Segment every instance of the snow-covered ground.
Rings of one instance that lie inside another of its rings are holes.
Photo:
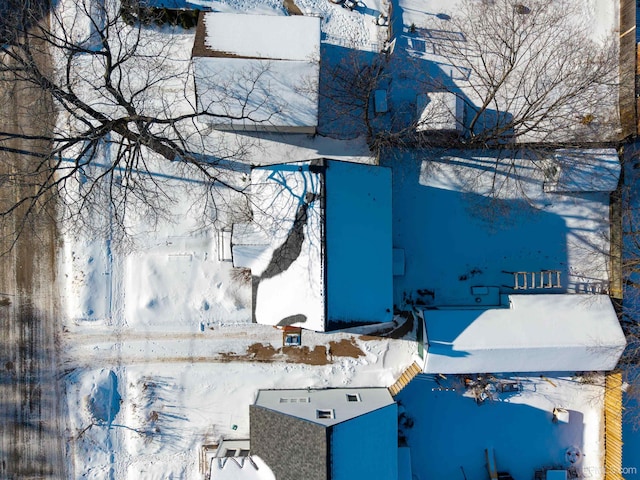
[[[491,397],[478,404],[470,389],[466,389],[460,377],[450,376],[446,379],[421,375],[397,396],[401,413],[401,429],[412,452],[411,461],[415,478],[455,479],[482,480],[488,478],[484,449],[493,449],[497,470],[509,472],[515,479],[532,479],[535,471],[551,467],[563,470],[573,465],[583,478],[602,478],[602,433],[603,379],[596,377],[559,377],[547,373],[543,375],[526,377],[506,376],[491,380],[496,386],[501,382],[517,382],[517,390],[509,392],[492,391]],[[569,411],[568,422],[553,422],[553,411],[557,406]]]
[[[578,193],[545,191],[543,174],[514,151],[500,166],[488,152],[432,151],[389,156],[380,162],[393,168],[394,248],[403,249],[405,254],[405,275],[394,278],[395,302],[463,308],[475,305],[471,287],[499,287],[502,292],[514,293],[513,271],[559,270],[561,287],[549,290],[554,293],[598,293],[607,291],[609,278],[609,193],[593,191]],[[414,426],[405,431],[411,448],[413,472],[419,478],[464,478],[460,466],[469,480],[486,478],[484,448],[494,448],[499,470],[510,471],[515,478],[531,478],[534,470],[551,467],[567,467],[566,451],[577,448],[583,453],[581,471],[586,478],[602,478],[602,385],[572,378],[553,377],[550,381],[535,377],[521,377],[522,390],[515,394],[500,394],[478,407],[472,398],[461,395],[460,376],[453,376],[437,385],[434,379],[421,376],[398,396]],[[560,406],[571,410],[572,419],[567,425],[551,423],[552,409]],[[499,334],[487,342],[499,344]],[[609,174],[617,175],[617,165]],[[480,310],[460,311],[471,314]]]
[[[203,478],[199,458],[201,445],[217,443],[221,438],[245,438],[249,436],[248,409],[258,389],[277,388],[387,386],[393,384],[418,353],[415,341],[359,336],[367,330],[321,334],[304,331],[301,350],[283,350],[281,330],[251,323],[251,281],[246,271],[232,268],[220,243],[221,228],[246,217],[238,197],[222,188],[214,197],[226,208],[218,210],[204,203],[208,187],[192,174],[150,154],[146,162],[167,199],[159,218],[134,209],[122,220],[131,235],[124,241],[112,234],[108,204],[96,205],[101,214],[86,230],[65,224],[60,277],[67,312],[63,342],[70,461],[73,478],[128,479]],[[606,265],[608,202],[605,192],[573,196],[543,193],[541,179],[522,178],[528,202],[515,195],[502,196],[495,203],[481,193],[439,185],[446,173],[430,171],[431,156],[407,156],[384,159],[393,168],[394,247],[405,249],[406,275],[394,278],[395,305],[405,305],[426,289],[465,302],[462,286],[474,283],[502,285],[504,270],[535,270],[555,268],[563,271],[564,289],[572,292],[605,291],[608,278]],[[599,464],[601,391],[595,386],[555,377],[552,381],[525,379],[518,395],[479,407],[467,398],[451,392],[432,392],[430,383],[417,382],[402,393],[402,402],[415,423],[407,434],[408,444],[435,455],[412,455],[416,477],[454,478],[459,473],[458,457],[446,456],[456,449],[471,460],[464,472],[483,471],[483,447],[494,446],[499,464],[515,473],[562,461],[567,447],[577,446],[586,454],[584,466]],[[245,185],[248,166],[329,157],[375,164],[361,137],[343,141],[322,137],[267,135],[262,138],[209,131],[197,140],[205,152],[235,150],[239,155],[225,175],[237,185]],[[385,0],[368,2],[352,11],[324,0],[296,0],[296,4],[305,14],[322,16],[322,52],[335,56],[353,47],[369,52],[377,50],[388,32],[374,21],[390,7]],[[248,0],[191,1],[219,11],[286,15],[281,2]],[[424,16],[456,6],[443,0],[436,2],[400,2],[403,25],[421,22]],[[176,42],[162,42],[180,63],[188,59],[192,33],[162,32]],[[529,440],[528,426],[540,442],[519,462],[512,438]],[[548,414],[556,405],[571,409],[575,424],[553,425]],[[525,428],[494,438],[491,446],[484,442],[497,424],[508,425],[524,421]],[[607,29],[612,15],[603,2],[587,2],[604,9],[600,20]],[[456,154],[455,161],[468,162],[471,171],[477,171],[476,159]],[[173,84],[173,93],[193,95],[189,82],[185,91]],[[460,428],[459,434],[446,433],[447,428]]]
[[[536,168],[519,152],[507,153],[500,166],[489,152],[425,151],[382,159],[382,164],[393,166],[394,232],[394,248],[404,249],[407,260],[405,274],[394,282],[396,304],[419,297],[423,302],[441,305],[471,305],[471,286],[492,286],[509,288],[514,286],[513,272],[551,270],[560,271],[560,288],[554,289],[553,293],[606,292],[608,288],[609,236],[609,192],[591,192],[576,194],[548,193],[544,191],[542,171]]]
[[[325,365],[312,365],[282,356],[274,360],[269,357],[269,347],[276,349],[282,346],[282,334],[270,327],[257,328],[250,324],[241,328],[216,330],[199,336],[182,337],[178,334],[157,337],[142,335],[127,340],[127,334],[70,335],[67,340],[77,345],[69,351],[69,373],[65,378],[69,411],[68,436],[75,478],[113,478],[122,479],[199,478],[199,454],[202,445],[216,444],[223,438],[249,438],[249,405],[254,403],[258,389],[389,385],[401,372],[401,366],[410,360],[416,345],[409,342],[361,341],[345,334],[322,336],[317,347],[305,331],[302,344],[311,349],[329,347],[324,355]],[[331,355],[329,342],[350,341],[363,353],[358,357],[343,357]]]
[[[196,183],[185,189],[186,179],[168,181],[163,188],[174,200],[171,215],[149,225],[139,219],[132,239],[122,245],[108,237],[67,232],[64,244],[62,282],[68,313],[63,334],[65,378],[69,419],[68,425],[69,453],[75,478],[199,478],[199,446],[218,442],[222,438],[245,438],[249,435],[248,408],[259,388],[391,386],[413,359],[418,347],[414,341],[362,339],[356,333],[318,334],[305,330],[300,350],[284,352],[281,330],[251,323],[251,282],[244,271],[233,268],[231,263],[221,259],[216,229],[202,227],[193,205],[197,189],[206,187]]]
[[[498,117],[514,121],[513,132],[520,141],[565,141],[575,135],[588,141],[616,138],[618,117],[616,88],[596,83],[610,76],[613,83],[617,82],[617,57],[613,51],[617,49],[618,3],[607,0],[566,1],[554,2],[534,0],[526,4],[504,2],[485,17],[485,7],[474,0],[400,0],[393,3],[392,27],[394,37],[392,41],[394,68],[399,72],[390,83],[389,95],[396,117],[407,114],[415,119],[417,96],[429,92],[447,91],[455,93],[465,104],[464,118],[457,119],[468,128],[478,109],[486,101],[486,111],[477,120],[473,131],[483,130],[482,123],[490,129]],[[606,67],[590,82],[588,95],[568,93],[588,75],[570,78],[584,67],[583,59],[600,49],[608,54],[601,65]],[[538,107],[548,101],[548,97],[560,101],[563,108],[544,119],[538,116]],[[586,125],[579,123],[580,115],[573,115],[586,109],[593,112]],[[562,80],[558,82],[550,73],[559,65],[573,65],[561,71]],[[572,59],[570,53],[588,45],[586,52]],[[510,29],[527,31],[533,38],[523,35],[511,35]],[[505,42],[493,41],[497,38],[511,38]],[[509,51],[515,63],[509,64]],[[523,7],[521,11],[512,7]]]
[[[116,234],[106,197],[95,194],[99,202],[83,229],[72,223],[64,225],[64,245],[61,255],[61,287],[67,312],[63,336],[66,400],[68,407],[68,457],[73,478],[130,479],[203,478],[199,462],[201,445],[218,443],[222,438],[247,438],[249,434],[249,405],[253,403],[258,389],[392,385],[418,352],[415,341],[362,338],[355,332],[324,335],[304,331],[301,348],[284,349],[281,330],[251,323],[251,281],[245,270],[235,269],[225,257],[219,229],[246,218],[239,196],[223,188],[213,195],[220,208],[216,210],[206,205],[208,186],[195,174],[148,153],[146,166],[161,189],[165,203],[155,212],[132,208],[120,219],[130,235],[124,240]],[[229,133],[207,132],[211,135],[196,139],[204,152],[221,151],[227,148],[238,152],[238,162],[223,174],[235,185],[243,185],[250,165],[330,157],[373,163],[365,143],[358,138],[339,143],[329,138],[271,134],[260,139]],[[369,48],[379,34],[371,19],[377,4],[371,4],[366,12],[352,12],[327,2],[315,1],[298,5],[307,13],[323,13],[323,40],[341,44],[355,41]],[[180,76],[187,87],[179,92],[190,100],[194,93],[187,61],[194,32],[165,31],[164,53],[175,60],[171,66],[184,69]],[[285,15],[281,2],[235,2],[208,2],[216,10]],[[89,175],[97,175],[112,153],[106,149]],[[152,28],[139,48],[158,48]],[[172,109],[186,108],[179,102],[172,102]],[[71,198],[79,192],[67,191]]]

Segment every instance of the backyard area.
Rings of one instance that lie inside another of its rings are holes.
[[[334,82],[338,73],[375,73],[373,60],[388,59],[380,87],[389,106],[371,124],[401,127],[415,118],[417,95],[432,91],[436,79],[467,102],[461,122],[479,102],[470,73],[443,58],[444,45],[467,37],[452,27],[438,30],[432,22],[448,22],[466,0],[375,0],[346,6],[324,0],[165,0],[170,8],[207,7],[223,23],[234,13],[271,16],[267,26],[285,24],[290,13],[309,15],[314,45],[304,56],[315,76],[294,91],[318,109],[304,124],[307,134],[278,131],[217,130],[192,111],[202,109],[202,90],[197,97],[192,54],[195,31],[165,24],[129,25],[121,20],[117,1],[101,12],[113,16],[112,52],[136,43],[121,69],[124,97],[148,82],[133,98],[135,116],[164,117],[147,129],[155,136],[172,129],[163,145],[173,151],[136,143],[131,157],[124,154],[112,124],[133,125],[128,112],[120,119],[121,99],[109,105],[111,88],[96,87],[105,77],[91,41],[100,27],[92,16],[98,1],[61,0],[58,33],[68,27],[69,38],[87,36],[81,55],[69,62],[74,92],[84,103],[117,119],[106,121],[105,136],[74,141],[59,154],[60,172],[72,172],[64,185],[54,244],[46,248],[57,259],[53,290],[46,295],[60,331],[51,337],[61,413],[51,431],[66,445],[56,453],[57,468],[65,464],[70,478],[151,480],[173,478],[200,480],[206,475],[201,449],[221,441],[250,438],[249,409],[259,389],[300,389],[391,386],[422,357],[418,322],[407,312],[432,307],[478,307],[476,291],[492,292],[489,307],[503,307],[503,295],[515,292],[517,272],[556,272],[544,294],[592,293],[609,300],[609,189],[618,179],[616,150],[593,150],[586,166],[578,162],[561,172],[558,158],[530,158],[526,151],[383,149],[374,155],[362,116],[370,114],[370,98],[361,96],[371,84],[338,92]],[[398,395],[400,442],[410,447],[413,479],[487,480],[487,454],[517,479],[531,479],[538,470],[573,467],[586,478],[602,478],[603,378],[599,374],[539,373],[526,374],[419,375]],[[285,276],[286,269],[265,268],[260,303],[253,283],[261,274],[255,264],[234,265],[230,229],[253,221],[265,233],[269,220],[284,225],[261,260],[269,264],[290,237],[301,262]],[[323,281],[345,320],[361,320],[351,329],[336,321],[334,332],[323,334],[320,320],[297,332],[300,346],[286,345],[281,323],[304,307],[320,314],[328,307],[313,295],[304,296],[303,275]],[[325,201],[322,211],[299,210],[313,219],[296,238],[297,209],[291,219],[269,209],[283,200],[268,189],[260,203],[253,195],[257,183],[289,169],[281,186],[296,196]],[[571,20],[594,25],[593,38],[602,42],[616,27],[616,11],[607,0],[576,2]],[[79,135],[93,122],[71,110],[59,116],[56,133]],[[308,182],[320,162],[330,164],[328,187],[297,191],[289,178]],[[573,117],[569,120],[585,131],[608,122],[608,113],[584,125]],[[366,213],[384,218],[368,231],[360,226]],[[279,309],[272,322],[256,323],[256,313]],[[227,90],[221,94],[242,111],[246,105]],[[321,250],[329,248],[333,264],[318,262]],[[269,72],[268,62],[259,62],[264,69],[249,84]],[[247,30],[242,39],[261,45]],[[323,221],[314,238],[308,232]],[[53,63],[65,57],[61,47]],[[360,239],[347,246],[344,237]],[[470,329],[473,338],[487,338]]]
[[[412,472],[415,480],[439,479],[484,480],[488,478],[485,449],[493,450],[498,471],[508,472],[516,479],[533,479],[536,471],[550,468],[563,469],[573,467],[586,478],[602,478],[602,407],[604,387],[599,376],[564,377],[542,374],[538,376],[497,376],[486,382],[498,387],[489,396],[480,402],[462,376],[434,376],[420,375],[397,396],[400,407],[400,429],[411,451]],[[569,412],[567,421],[553,421],[553,412],[559,406]],[[499,391],[501,384],[515,387]]]
[[[422,305],[474,305],[471,286],[500,287],[503,293],[514,293],[514,272],[535,272],[551,270],[560,272],[560,287],[549,289],[545,293],[606,293],[608,286],[608,235],[609,195],[607,191],[565,193],[545,192],[543,174],[515,151],[514,158],[503,159],[500,163],[487,152],[481,153],[442,150],[419,152],[386,158],[381,163],[393,167],[393,222],[394,248],[403,249],[406,260],[405,274],[394,278],[394,300],[398,306],[409,301]]]

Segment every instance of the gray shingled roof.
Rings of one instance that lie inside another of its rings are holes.
[[[252,454],[260,456],[272,470],[278,480],[328,480],[328,429],[324,426],[266,408],[255,405],[250,405],[250,437]]]

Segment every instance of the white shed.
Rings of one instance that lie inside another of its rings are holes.
[[[314,133],[318,123],[318,89],[320,58],[320,17],[259,15],[207,12],[201,16],[193,49],[193,61],[198,109],[203,113],[202,121],[217,129]]]
[[[464,123],[464,104],[461,98],[453,92],[442,91],[438,92],[431,92],[427,94],[421,94],[417,96],[416,104],[417,122],[416,131],[423,132],[455,133],[459,134],[463,131]]]
[[[573,294],[533,294],[529,295],[509,295],[507,308],[424,310],[427,354],[424,372],[450,374],[475,373],[558,371],[608,371],[615,367],[626,345],[625,337],[610,299],[607,295]]]

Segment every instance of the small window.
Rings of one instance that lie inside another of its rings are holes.
[[[285,337],[285,346],[300,346],[301,344],[301,335],[297,333],[287,333]]]
[[[279,399],[279,403],[310,403],[310,398],[308,397],[282,397]]]
[[[234,457],[236,454],[236,450],[234,449],[226,449],[224,456],[227,457]]]
[[[346,394],[347,400],[349,402],[360,402],[361,400],[360,395],[356,393],[352,394]]]
[[[334,417],[334,411],[332,410],[316,410],[317,418],[320,419],[333,419]]]
[[[249,449],[240,449],[239,454],[240,457],[247,457],[249,455],[250,451]]]

